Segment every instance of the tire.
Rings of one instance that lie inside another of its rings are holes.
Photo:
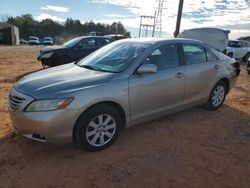
[[[70,57],[66,56],[59,56],[61,57],[57,57],[54,62],[53,65],[53,66],[57,66],[69,63],[72,61]]]
[[[213,88],[211,92],[208,100],[206,104],[205,103],[205,108],[208,110],[213,111],[211,110],[216,110],[223,105],[224,101],[226,97],[227,91],[228,89],[226,85],[223,81],[219,81]]]
[[[42,64],[43,69],[45,69],[49,67],[50,66],[45,63],[46,62],[41,61],[41,66]]]
[[[244,57],[244,59],[243,57],[244,62],[248,62],[250,57],[250,53],[247,53]]]
[[[234,53],[230,52],[228,54],[229,57],[233,58],[233,54]]]
[[[101,104],[91,108],[86,112],[82,114],[76,123],[74,130],[73,137],[74,144],[78,147],[92,152],[99,151],[104,149],[108,147],[114,143],[118,136],[122,126],[122,122],[121,117],[117,110],[111,106],[105,104]]]

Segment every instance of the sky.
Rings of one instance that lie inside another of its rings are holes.
[[[0,16],[8,15],[11,16],[17,16],[29,13],[33,15],[36,20],[41,20],[46,18],[50,18],[58,22],[63,23],[67,17],[78,19],[83,23],[91,20],[95,22],[107,23],[110,24],[115,21],[121,21],[127,30],[131,32],[132,36],[137,37],[140,23],[140,15],[146,15],[153,16],[158,4],[157,5],[157,0],[0,0]],[[231,30],[230,38],[235,39],[241,36],[250,36],[250,0],[184,0],[183,14],[182,17],[181,30],[204,27],[215,27],[228,30]],[[171,37],[175,29],[176,18],[179,0],[165,0],[162,19],[162,36]],[[145,19],[143,23],[151,23],[152,19]],[[142,34],[146,34],[144,30]]]

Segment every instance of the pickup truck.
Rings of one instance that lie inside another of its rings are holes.
[[[228,43],[228,47],[226,49],[226,54],[231,57],[237,59],[235,60],[241,61],[248,62],[248,61],[250,57],[250,42],[241,40],[230,40]]]

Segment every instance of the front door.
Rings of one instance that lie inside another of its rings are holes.
[[[77,44],[72,52],[74,54],[70,55],[76,59],[74,60],[78,60],[88,55],[94,51],[98,49],[98,43],[96,38],[85,38]]]
[[[184,67],[180,65],[180,61],[177,44],[166,44],[156,49],[145,59],[143,63],[155,64],[157,67],[157,72],[153,74],[149,74],[139,75],[135,73],[129,79],[129,87],[130,107],[130,111],[131,123],[137,123],[144,119],[151,119],[151,117],[160,115],[168,110],[182,105],[184,96]]]

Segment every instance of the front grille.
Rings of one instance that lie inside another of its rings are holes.
[[[17,108],[18,110],[18,108],[26,99],[20,97],[14,96],[9,96],[9,105],[10,107],[14,112]]]

